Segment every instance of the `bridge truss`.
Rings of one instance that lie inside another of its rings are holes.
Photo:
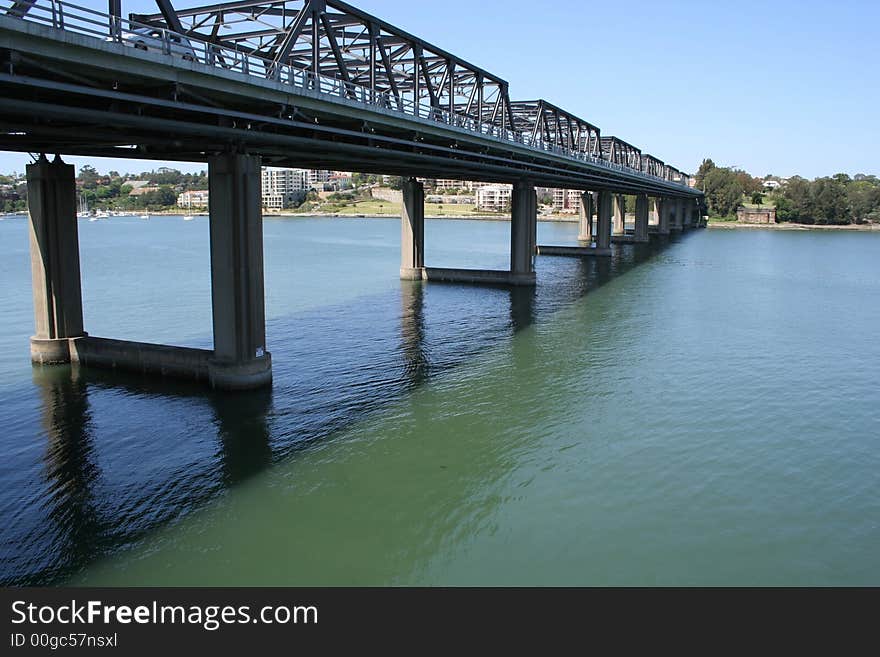
[[[130,149],[130,156],[160,159],[199,159],[218,149],[239,148],[261,153],[266,163],[412,175],[430,170],[441,177],[507,182],[529,176],[547,186],[700,194],[684,186],[685,175],[618,138],[603,138],[598,127],[544,100],[511,101],[506,80],[339,0],[243,0],[176,10],[171,0],[155,0],[158,13],[122,15],[122,0],[108,0],[108,14],[80,7],[67,0],[0,0],[6,7],[0,34],[0,118],[9,129],[0,133],[0,149],[111,156]],[[51,28],[40,45],[18,28],[14,18]],[[71,32],[98,39],[92,51],[83,43],[68,50]]]
[[[271,63],[269,70],[284,65],[339,80],[348,85],[348,94],[354,96],[356,86],[387,95],[391,103],[400,108],[408,104],[426,104],[430,107],[460,114],[505,129],[513,123],[506,81],[384,21],[337,0],[250,0],[174,10],[169,0],[157,0],[161,13],[147,15],[131,14],[130,21],[167,29],[251,55]]]
[[[529,136],[533,143],[540,142],[598,158],[602,157],[602,141],[599,128],[567,112],[544,100],[518,101],[510,103],[513,117],[512,124],[515,130]]]

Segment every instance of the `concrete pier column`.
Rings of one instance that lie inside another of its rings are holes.
[[[648,197],[644,194],[640,194],[636,196],[635,219],[635,240],[639,242],[648,242]]]
[[[512,283],[533,284],[535,280],[534,265],[534,258],[536,250],[537,198],[535,187],[530,183],[523,182],[518,182],[513,185],[511,200],[511,246],[510,269]]]
[[[659,226],[660,222],[661,203],[659,198],[655,197],[651,199],[650,207],[649,220],[649,225],[654,225]]]
[[[687,200],[685,204],[685,211],[683,220],[685,228],[690,228],[693,226],[694,220],[693,222],[695,207],[695,201],[691,200]]]
[[[673,231],[683,231],[683,218],[685,210],[685,205],[686,201],[683,199],[677,199],[674,203],[674,220],[671,227]]]
[[[668,235],[670,232],[670,210],[673,202],[669,199],[663,198],[657,198],[656,202],[659,214],[659,234]]]
[[[613,196],[613,235],[625,235],[626,198],[625,195],[619,194]]]
[[[271,356],[265,347],[265,326],[261,192],[261,161],[259,156],[232,154],[209,157],[210,237],[214,349],[208,372],[211,385],[217,388],[243,389],[260,387],[271,383]]]
[[[596,255],[611,255],[612,215],[612,195],[610,192],[602,191],[598,195],[598,213],[597,218],[596,251]]]
[[[33,363],[57,363],[71,361],[70,338],[84,337],[76,201],[75,176],[74,166],[64,164],[58,156],[51,163],[42,155],[38,161],[26,167],[27,193],[30,222],[30,245],[35,326],[35,334],[29,343]]]
[[[422,280],[424,273],[424,188],[423,184],[414,178],[409,178],[402,187],[403,209],[401,219],[401,260],[400,277],[404,280]]]
[[[583,192],[581,195],[581,203],[579,211],[579,226],[578,241],[588,245],[592,243],[593,225],[593,216],[594,212],[593,205],[593,195],[589,192]]]

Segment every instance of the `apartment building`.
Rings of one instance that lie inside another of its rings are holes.
[[[580,211],[581,205],[581,190],[559,189],[552,189],[553,205],[554,212],[569,213],[576,213]]]
[[[509,210],[511,202],[512,189],[512,185],[499,185],[486,185],[478,187],[475,191],[476,207],[479,210],[494,211],[499,212]]]
[[[209,194],[208,190],[191,190],[180,193],[177,198],[177,203],[178,207],[193,208],[207,208],[209,205]]]

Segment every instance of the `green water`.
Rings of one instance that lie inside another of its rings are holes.
[[[66,484],[87,495],[88,503],[60,498],[48,522],[68,525],[54,541],[56,569],[20,558],[15,568],[35,579],[94,585],[259,585],[880,584],[880,235],[704,230],[649,247],[621,246],[613,259],[538,258],[535,292],[396,281],[398,221],[295,220],[266,222],[268,335],[276,370],[272,393],[236,399],[95,373],[30,374],[15,390],[37,389],[42,401],[21,407],[42,423],[2,418],[25,444],[87,444],[63,459]],[[428,221],[429,265],[503,267],[509,225],[495,222]],[[166,336],[195,335],[190,344],[209,342],[211,332],[186,324],[186,312],[153,309]],[[193,229],[193,284],[181,288],[200,305],[208,291],[198,259],[205,259],[198,226]],[[576,225],[540,225],[539,243],[574,243]],[[40,533],[7,532],[3,545],[39,544]],[[101,275],[84,266],[85,290],[99,290]],[[160,227],[134,226],[155,244],[164,243]],[[104,311],[86,295],[94,324],[104,321]],[[37,468],[46,483],[27,494],[35,498],[56,481]],[[350,267],[323,265],[328,257],[343,257]],[[160,289],[177,270],[149,282]]]

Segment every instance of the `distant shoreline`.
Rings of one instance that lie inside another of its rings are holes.
[[[708,221],[707,228],[730,229],[754,229],[796,231],[822,230],[831,231],[837,230],[860,231],[870,232],[875,231],[880,232],[880,224],[860,224],[838,225],[806,224],[780,223],[768,224],[758,224],[735,222],[716,222]]]
[[[263,213],[263,219],[280,218],[354,218],[377,219],[400,219],[400,214],[329,213]],[[424,219],[473,220],[498,221],[510,221],[510,217],[505,215],[426,215]],[[184,216],[184,213],[177,211],[154,211],[135,214],[100,217],[102,219],[127,218],[137,218],[144,214],[151,216]],[[577,223],[579,220],[577,216],[567,215],[539,215],[537,219],[542,222],[567,223]],[[0,214],[0,218],[9,217],[26,217],[28,213],[10,213],[6,214]],[[203,212],[195,212],[190,216],[199,217],[206,217],[210,214]],[[87,217],[80,217],[81,220]]]
[[[354,218],[377,219],[400,219],[400,214],[329,213],[271,213],[264,214],[264,218],[307,218],[311,217],[322,218]],[[473,220],[502,221],[510,221],[510,217],[505,215],[432,215],[426,214],[424,219]],[[575,216],[547,215],[538,215],[538,221],[569,223],[577,223],[579,219]]]

